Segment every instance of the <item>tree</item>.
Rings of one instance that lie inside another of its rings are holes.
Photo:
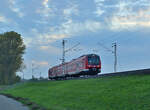
[[[14,83],[20,82],[21,81],[21,77],[17,75],[14,80]]]
[[[22,40],[21,35],[13,31],[9,32],[7,32],[3,34],[0,35],[0,83],[3,84],[11,84],[15,82],[15,79],[17,75],[15,74],[20,70],[22,63],[23,65],[23,55],[25,52],[25,46],[23,42],[23,38]]]

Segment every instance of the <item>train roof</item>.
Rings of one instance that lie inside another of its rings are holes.
[[[96,54],[86,54],[81,56],[78,58],[85,56],[94,56],[92,55],[96,56],[100,56]]]
[[[72,61],[66,62],[64,64],[70,63],[70,62],[78,59],[82,57],[89,56],[94,56],[92,55],[96,56],[100,56],[96,54],[86,54],[84,55],[83,55],[75,59],[70,60]],[[58,64],[60,65],[57,65],[53,67],[52,68],[55,68],[61,66],[63,64]],[[51,68],[50,68],[50,69],[51,69]]]

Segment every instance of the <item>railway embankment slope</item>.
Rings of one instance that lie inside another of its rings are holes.
[[[150,106],[150,75],[133,75],[129,76],[125,76],[107,77],[103,77],[92,79],[73,80],[57,81],[34,82],[25,83],[14,88],[13,88],[3,91],[3,93],[11,94],[12,96],[19,97],[30,100],[30,102],[33,102],[48,109],[49,110],[149,110]]]

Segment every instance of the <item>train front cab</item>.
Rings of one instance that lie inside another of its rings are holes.
[[[91,55],[87,55],[86,60],[86,71],[87,69],[86,74],[89,75],[95,75],[101,72],[101,61],[99,56],[95,54],[89,54]]]

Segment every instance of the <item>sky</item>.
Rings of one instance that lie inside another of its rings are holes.
[[[24,71],[24,76],[26,79],[30,79],[32,75],[32,68],[34,76],[38,78],[41,74],[42,77],[48,77],[48,69],[52,67],[61,63],[62,53],[62,40],[66,39],[65,48],[68,49],[72,47],[77,44],[80,44],[74,48],[66,53],[66,62],[85,54],[89,54],[93,53],[97,54],[101,57],[102,65],[102,73],[110,73],[114,71],[114,56],[111,51],[113,51],[112,43],[117,43],[117,58],[118,62],[117,67],[117,71],[124,71],[149,68],[150,62],[150,50],[149,52],[150,44],[150,0],[0,0],[0,33],[11,31],[15,31],[21,35],[26,46],[26,51],[24,55],[24,61],[26,68]],[[18,74],[22,77],[23,73],[19,72]]]

